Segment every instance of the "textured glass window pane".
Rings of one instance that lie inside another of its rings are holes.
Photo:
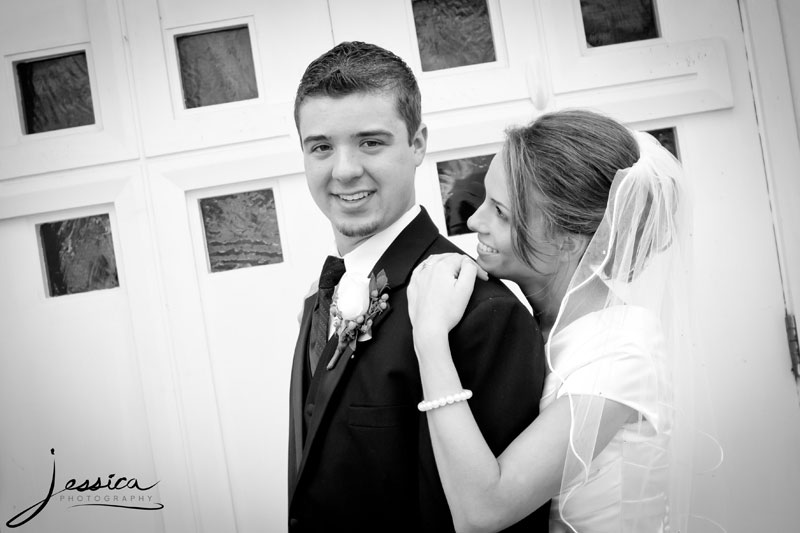
[[[670,151],[676,158],[680,159],[678,154],[675,128],[664,128],[662,129],[649,130],[648,133],[652,135],[661,143],[663,147]]]
[[[581,0],[581,8],[587,45],[591,47],[601,46],[657,38],[659,34],[653,0]]]
[[[41,224],[39,230],[50,296],[57,296],[110,288],[119,286],[109,218],[107,214],[79,218]]]
[[[432,71],[469,65],[492,62],[496,59],[488,9],[485,0],[412,0],[414,18],[423,71]]]
[[[258,94],[249,32],[247,26],[176,36],[185,108],[192,108],[256,98]]]
[[[271,189],[260,190],[202,199],[200,203],[205,231],[206,244],[211,271],[215,272],[283,262],[274,196]]]
[[[448,236],[471,233],[466,224],[468,219],[477,209],[484,200],[485,192],[483,181],[494,154],[439,162],[437,167]]]
[[[92,124],[95,123],[90,84],[85,51],[62,56],[16,63],[16,70],[25,134],[31,134]]]

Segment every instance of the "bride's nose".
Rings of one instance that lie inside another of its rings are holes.
[[[478,208],[473,215],[468,218],[467,222],[467,226],[471,231],[479,233],[486,233],[486,230],[484,220],[484,215],[486,202],[483,202]]]

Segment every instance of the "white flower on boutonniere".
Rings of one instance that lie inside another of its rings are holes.
[[[328,371],[334,368],[341,354],[348,344],[354,352],[357,342],[371,339],[373,319],[389,308],[388,295],[384,293],[388,288],[388,278],[382,269],[377,276],[371,273],[369,277],[352,275],[347,271],[340,281],[334,294],[330,311],[334,326],[339,337],[337,347],[327,367]]]
[[[349,272],[345,272],[337,287],[334,302],[343,320],[354,320],[359,316],[365,314],[369,307],[370,278],[366,276],[354,275]]]

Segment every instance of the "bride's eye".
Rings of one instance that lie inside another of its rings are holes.
[[[496,205],[495,208],[495,209],[497,216],[503,220],[507,220],[507,217],[503,212],[500,207]]]

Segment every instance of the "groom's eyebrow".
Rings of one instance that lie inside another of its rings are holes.
[[[324,135],[320,134],[318,135],[310,135],[303,138],[302,142],[303,146],[309,143],[320,141],[327,141],[328,137]]]
[[[376,129],[372,130],[368,130],[360,131],[351,135],[351,138],[358,139],[368,137],[375,137],[394,138],[394,134],[390,131],[382,129]],[[329,136],[322,134],[314,134],[306,136],[302,140],[302,144],[305,145],[316,142],[325,142],[329,141]]]
[[[352,136],[356,138],[371,137],[388,137],[393,138],[394,136],[391,132],[386,130],[380,129],[373,130],[369,130],[361,131]]]

